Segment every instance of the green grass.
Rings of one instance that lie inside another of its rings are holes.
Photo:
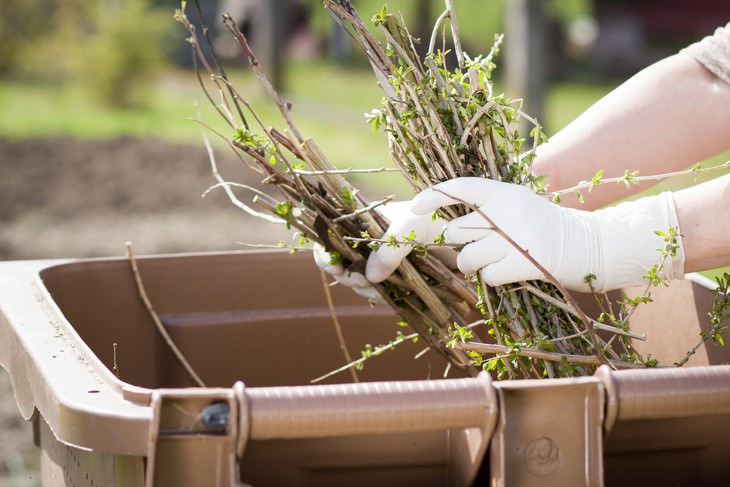
[[[0,135],[21,138],[64,134],[88,138],[111,137],[122,135],[137,135],[159,137],[174,141],[186,141],[199,132],[195,125],[187,119],[195,115],[194,101],[198,101],[205,119],[217,122],[217,116],[205,99],[192,74],[187,72],[171,72],[160,80],[151,97],[148,107],[135,109],[114,109],[103,106],[88,98],[80,87],[72,84],[56,85],[0,79]],[[348,145],[353,138],[361,139],[367,145],[384,145],[384,139],[372,136],[363,114],[379,104],[381,95],[370,72],[361,68],[346,68],[322,62],[291,63],[287,74],[285,98],[293,102],[293,116],[303,130],[319,140],[331,139],[342,145]],[[610,85],[557,84],[551,87],[548,94],[545,121],[553,132],[564,125],[610,89]],[[278,123],[276,110],[249,72],[233,74],[234,83],[266,121]]]
[[[114,109],[103,106],[86,96],[80,87],[71,84],[55,85],[4,80],[0,82],[0,135],[18,138],[64,135],[86,138],[106,138],[124,135],[154,137],[176,142],[200,144],[200,128],[189,119],[195,115],[194,101],[198,103],[204,120],[228,136],[230,131],[204,97],[192,73],[177,71],[163,76],[154,88],[148,107],[141,109]],[[339,167],[379,167],[389,164],[386,138],[381,134],[373,134],[363,115],[380,104],[381,94],[368,68],[348,68],[324,62],[292,62],[288,67],[285,98],[293,103],[292,114],[302,133],[316,140],[331,160]],[[562,85],[551,88],[547,101],[545,122],[551,132],[564,125],[609,90],[610,86]],[[242,95],[250,101],[266,124],[283,128],[283,123],[273,103],[269,100],[251,72],[241,70],[232,74],[233,82]],[[379,174],[361,177],[354,182],[359,183],[365,178],[385,193],[400,192],[405,188],[400,175],[394,174]]]
[[[160,89],[148,108],[119,110],[107,108],[97,104],[85,96],[80,87],[73,85],[52,85],[6,81],[0,84],[0,106],[4,107],[0,114],[0,135],[21,138],[60,135],[69,135],[84,138],[103,138],[124,135],[134,135],[160,137],[173,140],[185,140],[194,132],[193,124],[184,119],[194,114],[191,95],[186,102],[183,94]]]

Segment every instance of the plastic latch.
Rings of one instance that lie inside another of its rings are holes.
[[[592,377],[571,380],[511,381],[495,383],[500,405],[498,424],[490,446],[492,486],[524,487],[538,485],[542,487],[597,487],[603,485],[603,443],[604,389],[599,379]]]
[[[239,409],[238,400],[233,389],[202,388],[198,389],[159,389],[154,391],[151,398],[151,407],[153,414],[149,439],[146,478],[145,487],[192,487],[201,485],[227,487],[240,485],[236,452],[239,429]]]

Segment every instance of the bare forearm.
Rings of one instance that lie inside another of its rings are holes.
[[[730,265],[730,237],[727,229],[730,228],[730,174],[674,193],[674,197],[685,254],[685,272],[691,272],[700,271]]]
[[[604,170],[604,177],[622,176],[625,170],[637,170],[643,175],[662,173],[689,167],[698,161],[721,152],[730,146],[730,85],[718,79],[687,54],[678,54],[646,68],[602,99],[540,147],[534,167],[534,173],[547,175],[551,190],[569,187],[583,180],[590,180],[598,170]],[[594,189],[581,208],[595,209],[632,194],[622,185],[601,185]],[[569,196],[562,201],[565,206],[580,206],[576,199]],[[633,187],[634,192],[645,187]]]

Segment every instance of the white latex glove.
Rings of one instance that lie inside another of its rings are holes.
[[[368,260],[366,271],[367,279],[362,273],[346,271],[341,264],[331,264],[331,255],[320,245],[314,245],[314,258],[317,265],[323,270],[334,277],[337,282],[350,287],[358,294],[375,303],[381,303],[382,299],[378,292],[372,287],[371,282],[380,282],[389,277],[411,251],[413,247],[409,245],[401,245],[394,247],[383,243],[377,251],[373,252]],[[434,220],[432,216],[433,212],[426,215],[416,215],[411,210],[412,201],[391,202],[376,208],[387,221],[392,222],[383,238],[387,240],[391,234],[399,241],[403,241],[405,236],[415,235],[414,243],[431,243],[444,229],[446,221],[439,219]],[[454,262],[455,256],[452,249],[434,249],[434,253],[446,261]]]
[[[414,214],[429,215],[440,207],[466,202],[480,208],[496,225],[569,290],[590,291],[584,280],[589,273],[597,276],[592,285],[596,291],[603,291],[639,285],[646,282],[644,276],[661,258],[659,250],[666,247],[663,237],[656,235],[655,231],[665,232],[679,225],[671,192],[649,197],[592,212],[559,207],[523,186],[474,177],[455,179],[441,183],[420,193],[413,201],[411,208]],[[461,271],[467,274],[479,271],[483,280],[492,287],[525,280],[544,279],[544,275],[511,244],[489,228],[487,221],[476,211],[447,223],[446,242],[467,244],[458,255],[457,263]],[[664,264],[663,278],[670,279],[683,278],[684,254],[681,243],[676,256],[668,258]],[[370,261],[367,274],[370,279]]]
[[[362,273],[356,272],[346,271],[343,265],[339,263],[335,264],[331,264],[332,256],[319,244],[315,244],[313,248],[313,254],[315,262],[319,268],[332,276],[338,283],[352,288],[355,293],[367,299],[372,303],[379,304],[383,302],[382,297],[365,277]]]
[[[404,242],[406,237],[414,237],[414,244],[430,244],[443,232],[447,222],[442,219],[432,217],[435,210],[418,214],[412,211],[413,200],[392,203],[382,206],[382,215],[389,221],[390,225],[382,239],[387,240],[393,235],[398,242]],[[388,278],[398,267],[403,260],[413,251],[413,245],[403,244],[395,246],[385,244],[381,244],[378,249],[370,254],[366,267],[366,277],[371,282],[380,282]],[[453,262],[455,257],[453,249],[434,247],[428,250],[447,263]]]

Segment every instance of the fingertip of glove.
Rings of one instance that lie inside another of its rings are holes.
[[[339,283],[349,287],[367,287],[371,284],[361,272],[346,271],[339,275],[334,277]]]
[[[418,194],[412,199],[410,208],[411,212],[417,215],[424,215],[434,211],[440,207],[440,193],[437,192],[431,187],[424,190]]]
[[[313,255],[315,263],[320,269],[334,276],[338,276],[344,272],[344,267],[340,263],[334,264],[331,263],[332,257],[321,245],[317,244],[313,248]]]
[[[482,281],[487,285],[491,287],[495,287],[504,285],[510,282],[502,278],[503,277],[488,267],[484,267],[479,271],[479,275]]]
[[[475,260],[471,258],[466,254],[463,251],[457,255],[457,266],[461,272],[467,275],[472,274],[478,271],[484,265],[480,265],[473,261]]]
[[[392,267],[383,262],[377,252],[373,252],[367,260],[365,275],[368,281],[374,283],[378,283],[383,281],[392,274],[393,270]]]
[[[360,296],[366,298],[370,303],[375,304],[384,304],[385,302],[382,297],[379,293],[374,287],[370,286],[364,287],[357,286],[352,288],[353,291]]]

